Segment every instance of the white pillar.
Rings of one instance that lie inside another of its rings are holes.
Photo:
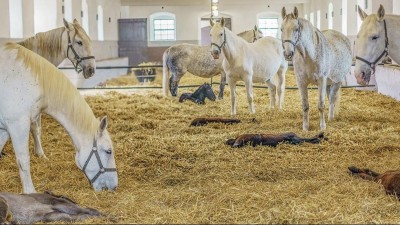
[[[0,21],[2,21],[2,25],[0,27],[0,38],[9,38],[10,36],[10,29],[9,5],[9,1],[7,0],[0,0]]]

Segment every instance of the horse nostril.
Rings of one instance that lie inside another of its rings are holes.
[[[362,79],[365,79],[365,72],[362,72],[361,75]]]

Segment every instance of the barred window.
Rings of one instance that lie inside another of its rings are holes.
[[[279,27],[278,18],[259,18],[258,21],[258,26],[259,28],[262,32],[264,36],[269,36],[273,37],[278,38],[278,31]]]
[[[153,20],[154,26],[154,40],[175,40],[175,20],[173,19],[155,19]]]

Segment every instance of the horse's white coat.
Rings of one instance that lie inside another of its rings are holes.
[[[226,74],[227,80],[231,90],[231,115],[236,115],[236,85],[237,81],[244,81],[251,113],[255,113],[255,109],[253,101],[253,82],[266,82],[270,91],[270,107],[275,108],[275,96],[278,95],[278,102],[279,108],[282,108],[285,88],[285,75],[288,65],[283,54],[282,44],[278,39],[270,37],[264,37],[253,43],[247,43],[228,29],[224,27],[224,21],[222,18],[221,22],[214,23],[210,32],[212,42],[222,48],[220,49],[213,44],[211,48],[211,54],[218,60],[222,50],[224,57],[222,66]],[[276,87],[272,80],[276,73],[278,76],[278,87]]]
[[[226,77],[222,67],[222,59],[216,60],[213,59],[209,52],[209,46],[200,46],[192,44],[177,44],[168,48],[163,55],[163,92],[166,97],[171,90],[172,95],[176,95],[179,82],[185,73],[189,72],[194,75],[205,78],[210,78],[219,74],[221,74],[221,80],[219,98],[223,98],[223,93],[226,81]],[[261,31],[256,27],[252,30],[242,32],[238,35],[248,42],[252,42],[262,37]],[[170,73],[172,74],[170,80],[168,77]]]
[[[388,48],[388,54],[395,62],[400,62],[400,40],[399,42],[400,34],[400,16],[396,15],[385,15],[385,11],[382,5],[381,5],[376,14],[367,15],[362,9],[358,7],[358,11],[360,16],[363,21],[359,32],[358,33],[356,41],[357,49],[357,56],[358,56],[372,62],[378,59],[379,55],[385,50],[385,30],[383,21],[386,21],[388,39],[389,43]],[[355,75],[359,84],[366,85],[368,82],[372,73],[371,67],[364,62],[356,59],[355,70]],[[384,56],[379,62],[383,60]]]
[[[70,60],[76,62],[75,55],[70,51],[67,55],[68,45],[68,38],[67,31],[69,31],[72,44],[79,56],[83,57],[93,55],[92,50],[91,41],[89,37],[76,19],[75,19],[73,23],[69,23],[64,20],[64,27],[57,28],[46,32],[39,33],[18,43],[19,44],[45,58],[55,66],[58,66],[68,56]],[[41,118],[40,114],[31,125],[31,132],[33,137],[35,153],[41,157],[47,158],[43,150],[41,143]],[[81,62],[85,76],[89,78],[94,75],[90,72],[95,70],[95,59],[88,59]],[[82,41],[82,45],[77,43]],[[0,150],[4,147],[0,145]],[[92,71],[88,68],[94,69]]]
[[[19,45],[14,43],[9,43],[0,47],[0,96],[8,96],[0,100],[0,147],[4,145],[10,135],[16,157],[24,193],[31,193],[35,192],[30,173],[29,140],[30,123],[37,119],[41,112],[45,112],[53,117],[63,125],[70,135],[76,147],[76,162],[79,168],[82,168],[92,149],[94,137],[96,138],[100,157],[104,167],[115,168],[114,153],[106,154],[107,151],[112,149],[112,142],[106,129],[107,123],[105,117],[100,124],[86,102],[69,80],[55,67],[43,58]],[[92,184],[96,191],[104,188],[115,189],[118,183],[117,174],[113,172],[103,174]],[[85,174],[91,178],[100,170],[97,161],[91,160],[88,165]]]
[[[321,32],[316,28],[307,20],[298,17],[298,12],[296,7],[293,14],[286,15],[286,11],[284,7],[282,10],[282,41],[289,40],[296,44],[295,48],[292,43],[284,42],[285,56],[289,60],[293,59],[294,72],[296,77],[296,81],[300,91],[303,109],[303,130],[309,130],[309,113],[308,93],[307,86],[312,83],[317,84],[318,88],[319,98],[318,107],[320,115],[320,129],[324,130],[326,126],[324,115],[325,99],[325,93],[328,93],[329,105],[329,111],[328,120],[334,119],[335,110],[338,111],[340,96],[340,86],[346,74],[350,72],[352,60],[351,59],[351,48],[349,39],[339,32],[332,30],[328,30]]]

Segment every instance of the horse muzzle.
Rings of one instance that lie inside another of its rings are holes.
[[[284,56],[286,61],[292,61],[293,59],[294,53],[295,52],[291,51],[287,53],[285,51]]]
[[[94,76],[95,72],[95,68],[93,67],[87,67],[83,69],[83,75],[85,79],[89,79],[90,77]]]
[[[371,76],[371,72],[370,71],[366,73],[364,72],[362,72],[358,74],[356,74],[356,79],[358,84],[365,86],[369,84]]]
[[[212,55],[214,59],[219,59],[220,52],[217,50],[215,50],[211,52],[211,56]]]

